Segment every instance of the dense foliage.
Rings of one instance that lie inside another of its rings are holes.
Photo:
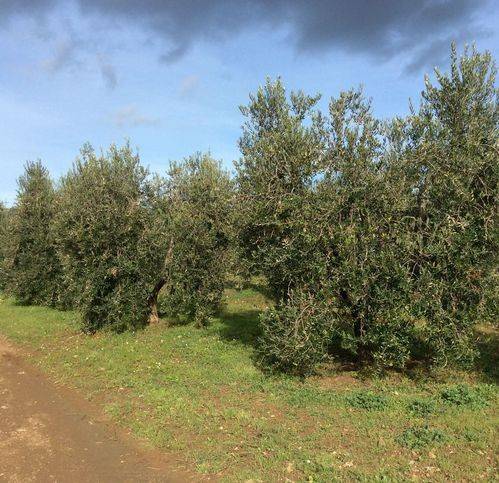
[[[320,140],[317,131],[313,126],[315,117],[313,109],[319,98],[306,96],[302,93],[292,94],[289,102],[280,79],[273,83],[268,80],[265,86],[251,96],[249,106],[240,108],[247,120],[243,127],[243,134],[239,142],[242,156],[236,166],[239,195],[238,216],[238,238],[249,273],[265,275],[275,299],[283,299],[295,287],[304,283],[309,277],[311,265],[314,261],[314,247],[305,227],[311,216],[309,198],[322,156]]]
[[[158,294],[162,293],[162,307],[171,314],[195,320],[198,325],[204,325],[217,308],[223,291],[227,266],[227,254],[229,246],[232,186],[228,175],[221,170],[219,164],[206,155],[196,155],[182,162],[173,164],[166,179],[159,177],[151,178],[140,164],[138,156],[127,146],[120,149],[112,146],[108,153],[98,157],[90,147],[85,147],[72,170],[62,181],[59,197],[59,209],[57,229],[60,254],[64,267],[66,286],[83,316],[86,330],[94,331],[102,327],[110,327],[117,331],[144,326],[147,322],[158,322]]]
[[[497,312],[499,133],[498,91],[495,86],[495,67],[489,53],[467,52],[459,59],[453,47],[449,74],[437,72],[435,85],[427,78],[420,102],[407,117],[384,121],[377,119],[361,90],[349,90],[330,100],[326,115],[318,110],[319,97],[298,92],[287,96],[282,81],[267,81],[241,110],[245,118],[234,180],[211,156],[198,154],[170,166],[167,176],[151,176],[128,145],[98,155],[87,145],[56,191],[41,163],[28,163],[19,183],[19,195],[13,209],[0,208],[0,285],[22,302],[76,307],[82,314],[86,331],[107,327],[118,330],[134,329],[159,320],[158,309],[204,326],[217,311],[230,270],[264,277],[274,304],[261,316],[260,361],[267,367],[303,375],[312,372],[319,363],[341,356],[376,367],[404,367],[414,358],[430,364],[470,364],[477,352],[472,328],[479,320],[492,319]],[[240,259],[240,267],[234,267],[235,252]]]
[[[3,234],[5,244],[3,248],[5,252],[6,290],[24,304],[40,304],[56,306],[59,298],[61,269],[58,258],[52,229],[55,212],[55,193],[48,171],[41,163],[41,161],[26,163],[24,174],[18,179],[18,192],[16,205],[12,213],[8,215],[10,219],[7,234]]]
[[[172,314],[178,316],[185,316],[199,326],[203,326],[219,307],[229,267],[233,209],[233,185],[228,173],[222,169],[220,163],[214,160],[208,155],[197,154],[179,163],[172,163],[166,183],[165,200],[168,204],[169,238],[166,250],[169,261],[165,266],[163,300],[166,309]]]
[[[262,317],[261,359],[272,367],[293,372],[307,373],[328,356],[345,351],[358,360],[380,366],[404,367],[412,357],[424,358],[431,363],[469,363],[477,352],[472,331],[474,324],[497,307],[497,267],[498,110],[495,70],[489,54],[467,53],[459,60],[453,50],[451,74],[437,73],[437,87],[427,81],[420,108],[405,119],[384,123],[375,119],[361,92],[349,91],[330,101],[328,117],[317,116],[310,129],[318,131],[311,139],[321,138],[321,156],[304,195],[299,197],[303,205],[294,212],[288,209],[285,226],[292,226],[284,238],[266,237],[256,241],[257,249],[269,272],[287,271],[279,280],[287,281],[288,290],[276,294],[277,307]],[[252,99],[252,116],[264,125],[273,126],[271,118],[289,109],[285,96],[272,96],[280,82],[259,93],[265,98],[257,107]],[[280,219],[282,203],[273,204],[273,197],[255,197],[249,201],[271,210],[266,219]],[[251,150],[247,155],[249,162],[240,175],[242,186],[255,170],[253,159],[265,170],[267,155],[257,159]],[[301,163],[300,173],[308,172],[310,164],[303,158],[289,158],[283,150],[280,159],[283,164]],[[253,144],[257,153],[261,153],[267,133],[264,129]],[[262,183],[254,177],[250,182],[256,193]],[[289,192],[290,197],[297,192],[294,185]],[[256,243],[248,243],[254,252]],[[290,258],[295,264],[283,264]]]
[[[409,118],[409,163],[416,173],[412,211],[415,220],[414,235],[416,246],[411,260],[414,283],[414,315],[427,322],[421,329],[425,352],[438,362],[470,360],[475,350],[472,329],[476,321],[485,318],[486,310],[497,302],[497,285],[493,284],[494,271],[498,261],[499,245],[497,217],[499,169],[499,118],[498,91],[495,87],[495,69],[490,54],[473,53],[458,59],[454,48],[450,74],[437,73],[438,86],[434,86],[427,79],[420,110]]]
[[[149,244],[144,242],[152,216],[148,200],[153,191],[147,180],[147,171],[140,165],[138,156],[127,146],[120,148],[112,146],[106,154],[97,155],[89,146],[85,146],[70,172],[62,180],[58,201],[57,232],[61,260],[64,267],[65,285],[74,298],[74,306],[81,311],[86,331],[94,331],[103,327],[110,327],[118,331],[142,326],[147,322],[149,314],[148,298],[153,289],[161,262],[161,253]]]

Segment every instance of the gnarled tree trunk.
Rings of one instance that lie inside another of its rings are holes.
[[[155,324],[159,322],[159,318],[157,305],[158,297],[159,292],[166,282],[166,279],[161,279],[155,286],[148,300],[149,312],[149,317],[148,324]]]
[[[156,284],[153,290],[148,299],[149,313],[149,317],[148,324],[157,324],[159,321],[159,317],[157,305],[159,292],[166,283],[167,278],[162,277]],[[168,250],[165,259],[163,267],[163,274],[170,264],[172,259],[173,253],[173,239],[171,237]]]

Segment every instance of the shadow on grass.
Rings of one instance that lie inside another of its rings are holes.
[[[217,314],[217,320],[210,332],[218,335],[221,339],[232,342],[236,341],[246,346],[258,349],[258,340],[262,333],[259,317],[265,307],[261,301],[252,299],[255,293],[265,296],[269,295],[265,285],[246,281],[242,287],[235,288],[231,287],[234,292],[230,294],[231,302],[227,305]],[[442,373],[435,369],[425,355],[427,351],[425,347],[412,346],[413,356],[404,369],[387,369],[375,368],[371,360],[359,360],[357,355],[345,350],[336,342],[332,342],[329,353],[332,357],[333,362],[332,366],[335,372],[357,372],[361,378],[379,377],[384,375],[395,374],[404,375],[410,379],[423,381],[428,379],[444,377]],[[484,325],[477,328],[476,333],[479,353],[473,372],[481,379],[487,382],[499,384],[499,330]],[[161,317],[168,321],[170,326],[191,324],[191,320],[187,318],[181,318],[169,317],[167,311],[161,311]],[[253,293],[243,293],[246,289]]]
[[[27,301],[20,300],[13,298],[10,300],[12,301],[11,304],[16,307],[30,307],[37,306],[37,304],[31,303]]]
[[[219,334],[223,339],[232,341],[236,340],[246,345],[254,347],[261,332],[259,320],[259,315],[261,312],[257,310],[243,310],[245,311],[233,312],[222,311],[218,316],[221,323]]]
[[[218,333],[223,340],[238,341],[247,346],[257,348],[259,338],[261,334],[261,327],[258,319],[262,311],[256,310],[242,310],[237,312],[231,311],[223,311],[217,316],[221,323]],[[487,382],[499,384],[499,331],[489,328],[478,330],[478,341],[479,356],[476,362],[476,370]],[[347,372],[356,371],[361,378],[370,378],[373,374],[372,364],[363,363],[359,361],[351,354],[337,347],[330,350],[335,360],[335,371]],[[396,373],[403,374],[411,379],[418,380],[426,380],[434,375],[434,369],[430,366],[429,362],[422,359],[417,359],[410,362],[405,369],[382,371],[375,371],[376,377]]]
[[[273,295],[271,290],[267,284],[263,280],[256,278],[248,280],[231,280],[226,283],[226,288],[231,289],[238,291],[247,290],[251,290],[255,292],[260,294],[269,300],[273,300]]]
[[[479,356],[477,362],[477,367],[487,380],[496,384],[499,384],[499,331],[490,326],[488,327],[482,328],[478,331],[478,344]]]

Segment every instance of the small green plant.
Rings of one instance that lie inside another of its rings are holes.
[[[359,391],[348,396],[347,397],[347,404],[352,407],[369,411],[377,411],[384,410],[388,405],[388,399],[383,395],[375,393],[371,391]]]
[[[474,429],[464,429],[462,436],[466,442],[478,443],[483,439],[483,435],[478,431]]]
[[[473,388],[465,384],[454,385],[441,391],[441,398],[448,404],[460,407],[467,407],[473,409],[477,409],[485,407],[488,405],[488,398],[486,392],[477,388]]]
[[[415,416],[422,417],[427,417],[431,414],[435,412],[436,406],[435,401],[428,399],[415,399],[408,404],[407,408],[410,413]]]
[[[397,439],[398,443],[410,449],[420,449],[427,446],[432,446],[443,443],[448,439],[446,434],[442,430],[428,427],[426,424],[425,426],[413,427],[406,429]]]

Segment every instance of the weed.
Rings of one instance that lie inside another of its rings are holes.
[[[441,399],[448,404],[459,407],[466,407],[472,409],[480,409],[489,405],[488,398],[485,390],[481,390],[481,388],[473,388],[465,384],[454,385],[441,391]]]
[[[412,427],[405,430],[397,439],[398,443],[410,449],[420,449],[429,446],[434,446],[443,443],[448,440],[446,433],[439,429],[431,428],[426,425],[424,426]]]
[[[346,397],[348,405],[355,408],[362,409],[369,411],[378,411],[386,409],[388,405],[388,399],[383,395],[375,393],[371,391],[358,391]]]
[[[463,437],[467,442],[478,443],[483,437],[480,432],[474,429],[464,429],[462,435]]]
[[[415,416],[420,417],[427,417],[431,414],[435,412],[436,408],[436,404],[434,400],[429,399],[425,399],[419,398],[420,399],[415,399],[408,404],[407,408],[410,413]]]

